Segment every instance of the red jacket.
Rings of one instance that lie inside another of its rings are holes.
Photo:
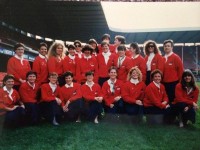
[[[31,69],[37,73],[37,82],[40,86],[42,83],[47,83],[48,81],[48,73],[47,60],[46,62],[45,58],[41,58],[40,56],[37,56],[34,61],[33,64],[33,68]]]
[[[49,73],[56,72],[59,76],[63,74],[63,65],[62,61],[64,60],[60,60],[56,57],[52,56],[48,59],[47,65],[48,63],[48,71]]]
[[[34,90],[26,81],[24,84],[23,82],[19,89],[19,93],[21,98],[21,101],[25,103],[36,103],[37,101],[36,96],[39,86],[38,88],[38,84],[35,84]]]
[[[64,73],[68,71],[72,72],[74,76],[75,81],[76,79],[75,80],[76,77],[76,69],[79,59],[76,55],[74,59],[72,59],[68,56],[66,56],[63,61],[63,69]]]
[[[94,73],[94,82],[97,83],[98,81],[98,64],[96,58],[93,56],[89,59],[88,60],[83,57],[80,59],[79,59],[76,70],[76,78],[78,83],[85,82],[86,80],[85,73],[89,71],[95,72]]]
[[[122,90],[122,97],[124,101],[131,104],[135,104],[136,100],[143,100],[144,96],[144,94],[146,86],[144,82],[140,82],[137,84],[136,85],[134,84],[129,81],[128,81],[123,85]]]
[[[119,67],[118,68],[117,73],[118,74],[117,77],[118,79],[124,82],[128,81],[127,80],[127,77],[128,73],[132,66],[131,65],[131,59],[129,57],[125,57],[125,58],[122,64],[120,65],[122,66],[118,66],[118,60],[117,58],[115,62],[115,66]]]
[[[14,56],[12,57],[8,60],[7,67],[7,72],[8,74],[12,74],[15,78],[15,85],[19,85],[22,83],[19,80],[20,78],[24,80],[26,80],[26,76],[27,72],[31,70],[30,64],[29,64],[28,60],[25,60],[24,58],[23,62],[23,66],[21,63],[19,59],[18,59]]]
[[[111,54],[109,57],[109,59],[106,65],[104,57],[102,53],[101,53],[97,55],[98,69],[98,76],[100,77],[104,77],[102,78],[108,77],[108,71],[112,65],[113,67],[114,65],[115,59],[117,59],[117,55],[112,53]]]
[[[180,80],[178,81],[180,81],[182,76],[183,70],[183,64],[179,56],[174,53],[172,55],[168,57],[167,62],[164,56],[164,69],[163,78],[163,82],[172,82]]]
[[[154,69],[159,69],[163,74],[164,68],[164,61],[161,55],[157,53],[156,55],[155,53],[155,55],[151,62],[151,71],[156,70]],[[147,64],[148,58],[148,56],[146,56],[145,59],[146,64]]]
[[[73,83],[73,87],[72,87],[67,88],[66,86],[61,87],[59,94],[60,98],[62,101],[62,106],[64,106],[68,100],[69,101],[71,102],[76,100],[80,98],[82,98],[81,87],[81,85],[77,83]]]
[[[187,104],[189,105],[193,105],[193,102],[197,103],[198,100],[199,90],[197,86],[196,89],[189,94],[187,94],[186,90],[182,89],[182,87],[181,83],[178,83],[176,86],[175,92],[175,96],[174,103],[182,102]]]
[[[95,97],[103,97],[103,96],[100,85],[96,83],[95,82],[93,86],[92,87],[92,91],[89,86],[85,84],[81,86],[81,89],[84,100],[89,101],[95,101]]]
[[[10,98],[8,93],[6,93],[8,92],[3,90],[3,89],[4,88],[0,89],[0,104],[2,109],[5,109],[5,107],[12,108],[16,105],[18,105],[20,98],[19,94],[18,93],[15,89],[13,89],[13,93],[11,95],[12,99]]]
[[[45,83],[47,84],[43,84],[41,87],[41,101],[46,102],[50,102],[55,100],[57,96],[58,98],[59,96],[60,87],[57,85],[57,87],[55,91],[53,92],[49,84],[50,83]]]
[[[168,102],[168,98],[166,93],[164,85],[160,84],[160,90],[152,81],[146,88],[145,93],[145,97],[143,101],[144,106],[147,107],[154,106],[158,107],[162,109],[163,109],[167,106],[164,104],[161,103],[165,101]]]
[[[102,91],[104,100],[106,105],[109,106],[115,102],[114,98],[118,96],[121,96],[121,91],[123,83],[123,82],[119,80],[118,79],[114,85],[114,91],[116,92],[112,93],[110,89],[110,84],[109,86],[108,81],[104,82],[103,86],[102,87]]]
[[[140,70],[142,73],[142,78],[145,83],[146,77],[146,63],[144,59],[140,54],[138,57],[134,59],[132,57],[131,60],[131,68],[137,66]]]

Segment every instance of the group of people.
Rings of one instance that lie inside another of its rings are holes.
[[[23,58],[24,52],[24,45],[21,43],[16,44],[14,48],[15,55],[10,58],[7,64],[7,74],[2,81],[4,85],[0,92],[0,108],[6,110],[5,124],[10,124],[19,124],[24,121],[29,124],[37,124],[41,117],[46,119],[54,125],[59,125],[61,118],[73,121],[80,122],[83,117],[98,124],[98,118],[104,109],[105,113],[118,114],[126,114],[132,116],[140,116],[148,114],[163,114],[166,122],[173,122],[176,117],[179,119],[180,127],[187,125],[188,121],[195,123],[195,112],[198,108],[197,102],[198,100],[199,89],[195,83],[195,79],[191,71],[187,69],[183,71],[183,64],[179,56],[173,53],[173,40],[166,40],[163,44],[165,54],[163,57],[155,41],[149,40],[144,43],[143,49],[145,57],[140,54],[141,52],[137,43],[131,43],[129,49],[125,45],[125,37],[119,35],[115,37],[115,44],[110,44],[110,35],[104,33],[101,44],[98,44],[95,39],[90,39],[87,45],[82,46],[81,42],[77,39],[73,44],[65,46],[63,42],[55,42],[49,47],[49,51],[46,43],[40,43],[39,50],[39,56],[36,57],[33,63],[32,70],[28,61]]]

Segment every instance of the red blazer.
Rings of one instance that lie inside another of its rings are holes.
[[[102,87],[102,91],[104,100],[106,105],[109,106],[115,102],[114,98],[118,96],[121,96],[121,91],[123,83],[123,82],[119,80],[118,79],[114,85],[115,92],[113,94],[110,90],[110,87],[108,83],[108,81],[104,82],[103,86]]]
[[[3,90],[3,89],[4,88],[0,89],[0,104],[2,109],[5,109],[5,107],[13,108],[15,105],[18,105],[20,98],[19,94],[18,93],[15,89],[13,89],[13,93],[11,95],[12,99],[10,98],[8,93],[6,93],[8,92]]]
[[[47,65],[48,63],[48,71],[49,73],[56,72],[59,76],[63,74],[63,62],[62,61],[64,60],[60,60],[56,57],[52,56],[48,59]]]
[[[39,56],[37,56],[34,61],[33,64],[33,68],[31,69],[37,73],[37,82],[40,86],[42,83],[47,83],[48,81],[48,72],[47,61],[43,58],[42,58]]]
[[[85,74],[86,72],[90,71],[94,72],[94,82],[97,83],[98,81],[98,64],[96,58],[93,56],[89,59],[88,60],[83,57],[80,59],[79,59],[76,69],[76,78],[78,83],[84,82],[86,81]]]
[[[63,61],[63,69],[64,73],[68,71],[72,72],[74,76],[74,80],[77,80],[75,79],[76,77],[76,69],[78,62],[80,58],[77,57],[79,56],[75,56],[74,60],[72,59],[68,56],[66,56]]]
[[[172,82],[180,80],[178,81],[180,81],[182,76],[183,70],[183,64],[179,56],[174,53],[170,56],[169,55],[167,62],[164,56],[164,69],[163,78],[163,82]]]
[[[97,97],[103,97],[103,96],[100,85],[96,83],[92,86],[92,90],[91,91],[90,87],[85,84],[84,83],[81,87],[82,94],[85,101],[95,101],[94,98]]]
[[[144,96],[144,94],[146,86],[144,82],[140,82],[137,84],[136,85],[131,83],[132,82],[128,81],[123,85],[122,90],[122,97],[124,101],[131,104],[135,104],[136,100],[143,100]]]
[[[145,83],[146,77],[146,63],[144,58],[140,55],[138,57],[134,59],[132,57],[131,60],[131,68],[137,66],[140,70],[142,73],[143,78],[142,76],[142,78]]]
[[[7,72],[8,74],[12,74],[15,78],[15,85],[19,85],[22,83],[19,80],[20,78],[24,80],[26,80],[26,73],[31,70],[30,64],[29,64],[28,60],[25,60],[24,58],[23,62],[23,66],[20,61],[20,60],[13,56],[14,57],[12,57],[8,60],[7,67]]]
[[[143,101],[144,106],[146,107],[155,106],[160,108],[163,109],[167,106],[163,104],[161,103],[165,101],[168,102],[168,98],[166,93],[164,85],[161,84],[160,87],[160,91],[159,89],[152,81],[146,88],[145,93],[145,97]]]
[[[59,94],[60,88],[57,84],[57,87],[55,91],[53,92],[49,84],[50,83],[45,83],[47,84],[43,84],[41,87],[41,101],[45,102],[49,102],[54,101],[56,97],[59,97]]]
[[[122,66],[118,66],[118,57],[115,62],[115,66],[119,67],[118,68],[117,75],[118,73],[117,77],[118,79],[124,82],[125,82],[127,81],[127,77],[128,73],[132,66],[131,65],[131,59],[129,57],[125,57],[125,59],[121,65]]]
[[[115,59],[117,59],[117,55],[113,53],[111,53],[110,57],[109,55],[109,59],[106,65],[104,57],[102,53],[101,53],[97,55],[98,69],[98,76],[100,77],[104,77],[102,78],[108,77],[108,71],[112,65],[113,67],[114,65]]]
[[[60,99],[62,100],[62,104],[60,105],[64,106],[68,100],[69,101],[71,102],[76,100],[80,98],[82,98],[81,85],[77,83],[73,83],[73,87],[67,88],[66,86],[62,86],[59,93]]]
[[[116,52],[115,49],[116,51],[116,46],[114,44],[110,44],[109,47],[110,52],[112,53],[116,53]],[[101,45],[102,44],[98,44],[99,54],[103,52]]]
[[[37,102],[36,95],[39,87],[38,84],[35,84],[35,88],[33,89],[26,81],[24,84],[23,82],[19,89],[19,93],[21,98],[21,101],[25,103],[35,103]]]
[[[196,89],[189,94],[187,94],[186,90],[182,89],[182,87],[181,83],[179,83],[176,85],[175,92],[175,96],[174,103],[182,102],[188,104],[188,105],[192,105],[193,107],[193,102],[197,103],[198,100],[199,90],[197,86]]]
[[[163,58],[160,54],[156,53],[158,54],[155,54],[154,58],[152,59],[151,66],[151,71],[156,70],[154,69],[159,69],[163,74],[164,68],[164,62]],[[148,58],[150,56],[146,56],[145,59],[146,64],[147,64]]]

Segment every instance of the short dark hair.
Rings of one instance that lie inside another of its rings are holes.
[[[32,71],[28,71],[26,74],[26,77],[27,79],[29,75],[35,75],[37,79],[37,73],[36,72],[31,70]]]
[[[126,51],[126,49],[125,45],[119,45],[117,48],[118,51]]]
[[[162,73],[159,69],[156,69],[152,71],[151,74],[151,80],[152,80],[155,74],[159,73],[161,76],[161,78],[163,78],[163,74]]]
[[[85,75],[86,77],[90,75],[93,75],[94,77],[94,72],[90,71],[86,72]]]
[[[121,42],[121,44],[125,44],[126,43],[125,38],[124,36],[118,35],[114,37],[116,38],[114,39],[119,39],[117,40]]]
[[[139,47],[138,43],[134,42],[130,44],[130,47],[134,48],[135,50],[136,48],[136,52],[134,53],[139,54],[140,54],[141,51]]]
[[[116,66],[111,66],[108,71],[109,74],[111,70],[116,70],[117,73],[118,70]]]
[[[22,43],[17,43],[16,45],[15,43],[14,50],[15,52],[17,49],[17,48],[21,47],[25,48],[24,44]]]
[[[72,44],[68,44],[70,45],[67,45],[68,50],[71,49],[75,49],[75,46]]]
[[[42,41],[39,45],[39,49],[43,46],[47,48],[47,44],[43,42]]]
[[[13,75],[12,74],[8,74],[4,76],[3,81],[3,85],[6,85],[4,84],[7,80],[12,79],[14,80],[15,79]]]
[[[83,54],[86,50],[90,51],[91,55],[93,51],[94,50],[92,46],[88,44],[86,44],[82,49]]]
[[[174,45],[174,43],[172,39],[167,39],[169,40],[165,40],[163,43],[164,46],[166,43],[171,43],[172,48]]]
[[[63,76],[65,78],[69,76],[73,77],[74,76],[72,72],[68,71],[64,73]]]
[[[101,47],[105,46],[103,45],[108,45],[109,47],[109,43],[105,41],[102,41],[101,43]]]
[[[79,46],[81,47],[82,46],[81,41],[77,40],[74,41],[74,46],[77,44],[81,45]]]
[[[110,35],[106,33],[106,35],[105,33],[102,37],[102,41],[107,38],[110,40]]]

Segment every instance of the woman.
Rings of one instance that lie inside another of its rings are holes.
[[[5,122],[6,125],[13,126],[13,125],[16,126],[20,125],[23,121],[23,120],[25,113],[24,104],[20,101],[20,97],[18,93],[14,88],[13,90],[14,83],[14,79],[15,79],[13,75],[9,75],[9,74],[5,76],[3,80],[3,85],[4,85],[2,89],[0,89],[0,98],[1,108],[6,111]]]
[[[62,79],[63,69],[63,60],[65,56],[65,53],[66,49],[63,42],[54,42],[51,46],[48,53],[48,69],[49,73],[50,73],[54,72],[58,74],[58,81],[60,86],[64,85],[65,83],[63,77]]]
[[[124,101],[125,105],[125,110],[128,115],[141,115],[142,111],[143,112],[142,108],[143,104],[144,93],[146,86],[144,82],[142,82],[142,74],[138,67],[135,67],[131,68],[128,74],[128,78],[126,79],[128,80],[124,85],[122,89],[122,97]]]
[[[18,91],[21,84],[25,82],[26,82],[26,73],[31,70],[30,64],[29,64],[28,60],[25,60],[23,56],[24,56],[24,54],[25,46],[21,43],[17,43],[14,47],[14,49],[15,55],[8,60],[7,67],[7,72],[8,74],[12,74],[14,76],[14,80],[15,82],[13,88],[17,90]]]
[[[81,41],[77,40],[74,41],[75,50],[75,54],[78,58],[82,58],[83,56],[82,50],[82,46]]]
[[[193,123],[195,123],[195,118],[196,114],[195,111],[199,108],[197,102],[198,100],[199,90],[196,84],[195,83],[195,79],[193,73],[188,69],[183,72],[181,82],[176,85],[175,92],[175,101],[174,99],[175,106],[174,106],[176,111],[177,110],[179,114],[179,122],[180,127],[182,127],[187,124],[187,123],[189,120]]]
[[[97,56],[97,55],[99,52],[98,45],[95,39],[90,39],[88,42],[88,44],[92,46],[94,50],[92,53],[93,56]]]
[[[90,120],[95,121],[93,122],[97,124],[99,123],[98,118],[102,111],[102,105],[103,95],[101,89],[101,88],[98,84],[93,82],[94,77],[94,73],[92,72],[86,72],[86,74],[85,75],[87,80],[85,84],[83,85],[82,85],[81,89],[83,97],[84,101],[85,99],[85,104],[87,112],[87,118]]]
[[[146,85],[150,84],[151,80],[150,76],[152,71],[156,69],[159,69],[163,74],[164,67],[164,63],[163,59],[161,55],[161,53],[155,41],[149,40],[147,41],[146,41],[144,45],[144,49],[143,51],[145,55],[146,69],[147,67],[146,73],[147,71],[146,76]]]
[[[131,43],[130,47],[131,55],[132,53],[131,62],[131,68],[134,67],[138,67],[141,72],[142,72],[142,81],[145,82],[146,78],[146,67],[145,63],[146,64],[144,59],[140,54],[140,49],[138,45],[138,43]]]

